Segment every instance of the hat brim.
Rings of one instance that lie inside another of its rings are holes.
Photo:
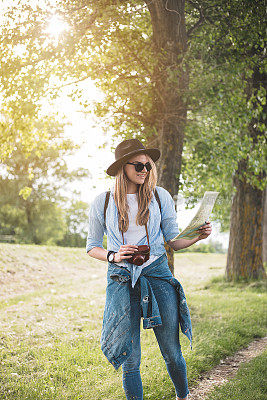
[[[126,155],[121,158],[117,160],[113,163],[107,168],[106,173],[111,176],[116,176],[117,173],[121,166],[129,159],[134,155],[139,154],[148,154],[152,159],[155,162],[159,159],[160,155],[160,150],[158,149],[153,148],[151,149],[139,149],[126,154]]]

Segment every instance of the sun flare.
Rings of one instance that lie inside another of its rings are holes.
[[[52,16],[48,23],[46,30],[45,29],[46,33],[55,38],[58,39],[59,35],[63,33],[65,31],[69,29],[69,26],[67,22],[66,22],[58,16],[57,15],[53,15],[55,16]]]

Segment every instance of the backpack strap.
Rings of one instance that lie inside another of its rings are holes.
[[[109,201],[110,195],[110,191],[107,191],[106,194],[105,202],[104,207],[104,219],[106,225],[106,212]]]
[[[155,189],[154,193],[159,206],[160,211],[161,213],[161,202],[157,191],[156,188]]]
[[[104,207],[104,220],[106,224],[106,212],[109,201],[110,195],[110,191],[107,191],[106,194],[105,202]],[[160,211],[161,213],[161,202],[157,191],[156,188],[155,189],[154,193],[159,206]]]
[[[160,212],[161,214],[161,203],[158,192],[157,193],[156,187],[154,191],[154,192],[156,200],[157,200],[159,206]],[[162,225],[160,222],[160,227],[162,231]]]

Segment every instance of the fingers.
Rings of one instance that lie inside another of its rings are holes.
[[[206,222],[206,224],[201,227],[197,230],[199,233],[203,233],[205,231],[206,233],[209,229],[211,233],[212,228],[211,225],[211,224],[210,222]]]
[[[119,250],[119,252],[124,253],[132,253],[138,250],[138,246],[134,245],[122,245]]]
[[[121,260],[126,259],[128,259],[132,257],[133,253],[134,253],[138,251],[138,246],[136,245],[130,245],[126,244],[128,245],[121,245],[121,246],[118,252]]]
[[[209,232],[205,232],[207,231],[203,232],[199,235],[199,237],[204,238],[208,237],[211,233],[211,231]]]
[[[212,231],[210,230],[203,230],[205,231],[198,232],[201,236],[205,236],[203,235],[208,236],[210,235]]]
[[[211,234],[212,230],[211,223],[208,221],[204,221],[206,222],[205,225],[204,225],[197,230],[197,231],[200,235],[199,236],[200,239],[204,239],[208,237]]]
[[[128,259],[132,257],[132,255],[125,256],[127,255],[123,256],[123,255],[119,258],[124,259]]]
[[[136,249],[134,248],[138,249],[138,246],[137,245],[133,245],[127,244],[125,245],[121,245],[121,250],[122,248],[125,249]]]
[[[119,250],[119,254],[120,252],[123,256],[123,254],[127,255],[128,254],[132,254],[136,252],[138,250],[136,249],[132,250]]]

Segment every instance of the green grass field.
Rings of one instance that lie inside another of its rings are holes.
[[[0,321],[1,328],[0,343],[0,400],[19,400],[59,400],[63,399],[76,400],[119,400],[124,399],[120,369],[116,372],[103,355],[100,348],[100,337],[105,299],[106,274],[107,264],[89,257],[83,249],[22,245],[0,244],[0,278],[1,308]],[[193,332],[193,350],[191,351],[188,339],[184,335],[180,334],[183,353],[187,363],[189,384],[192,384],[201,373],[210,369],[226,356],[230,355],[256,338],[266,336],[266,289],[262,283],[241,284],[235,286],[225,283],[222,278],[227,255],[220,254],[182,253],[175,255],[175,275],[184,287],[192,318]],[[142,359],[141,370],[144,388],[144,399],[163,400],[175,400],[175,394],[152,330],[142,330]]]

